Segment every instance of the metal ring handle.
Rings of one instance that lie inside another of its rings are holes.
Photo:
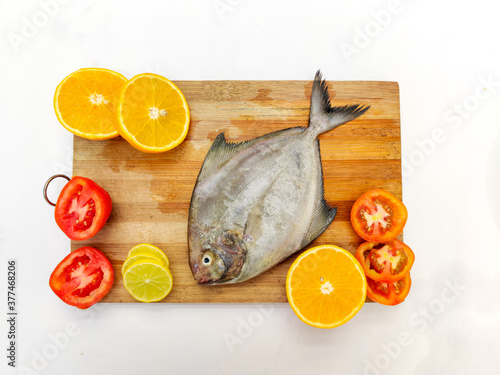
[[[49,178],[46,182],[43,189],[43,196],[44,198],[47,202],[48,203],[53,206],[56,206],[56,204],[52,203],[49,199],[47,195],[47,190],[50,183],[53,179],[61,177],[64,178],[68,181],[70,181],[70,178],[67,176],[62,174],[58,174]]]

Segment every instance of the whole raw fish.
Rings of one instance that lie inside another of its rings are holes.
[[[190,204],[188,227],[188,239],[190,266],[195,279],[201,284],[218,284],[242,282],[262,273],[306,246],[320,235],[334,219],[336,208],[331,208],[324,199],[322,169],[319,146],[318,135],[356,118],[370,108],[357,105],[331,107],[327,85],[318,70],[314,80],[311,99],[309,126],[290,128],[272,133],[241,143],[226,142],[223,132],[217,136],[207,154],[195,185]]]

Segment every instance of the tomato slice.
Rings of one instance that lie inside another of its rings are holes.
[[[366,276],[377,282],[392,283],[401,279],[409,272],[413,265],[415,258],[413,251],[405,244],[397,239],[395,239],[383,244],[379,244],[375,242],[365,242],[359,246],[355,256],[363,267]]]
[[[87,178],[75,176],[65,185],[60,194],[55,207],[55,219],[57,224],[68,237],[73,240],[85,240],[90,238],[96,234],[104,225],[109,217],[112,209],[112,203],[109,194],[101,187],[93,181]]]
[[[49,285],[54,292],[61,300],[70,305],[75,306],[81,309],[86,309],[101,300],[109,291],[113,285],[114,277],[114,270],[109,260],[102,252],[95,248],[89,247],[83,247],[74,251],[67,256],[59,263],[50,276]]]
[[[408,271],[402,279],[392,283],[386,283],[373,280],[367,277],[367,294],[369,298],[378,303],[391,306],[396,305],[404,301],[410,290],[411,286],[411,281],[410,274]]]
[[[408,214],[406,208],[402,202],[390,193],[381,189],[375,189],[367,192],[360,197],[354,204],[351,211],[351,222],[354,229],[360,237],[367,241],[374,242],[386,242],[395,238],[401,233],[406,223]]]

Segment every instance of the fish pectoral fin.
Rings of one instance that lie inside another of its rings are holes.
[[[305,247],[323,233],[333,220],[335,216],[337,211],[337,207],[331,208],[324,199],[325,198],[321,198],[316,206],[315,211],[314,217],[308,232],[305,237],[301,245],[301,249]]]
[[[250,212],[246,222],[243,234],[244,241],[252,243],[257,239],[261,238],[263,234],[262,226],[263,224],[262,216],[263,214],[263,207],[260,205],[255,205]]]

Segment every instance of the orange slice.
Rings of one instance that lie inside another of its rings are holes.
[[[136,148],[144,152],[157,153],[169,150],[179,145],[186,137],[190,121],[190,111],[185,97],[176,85],[169,80],[159,75],[148,73],[137,75],[128,81],[127,85],[123,88],[118,109],[119,134]]]
[[[119,136],[117,129],[116,109],[120,93],[127,81],[125,77],[118,73],[107,69],[97,68],[83,68],[69,75],[57,86],[54,98],[54,107],[57,118],[65,128],[76,135],[87,139],[98,140],[103,140]]]
[[[339,247],[331,245],[324,245],[312,248],[304,252],[294,261],[287,274],[286,283],[287,298],[294,312],[305,323],[318,328],[332,328],[342,325],[352,318],[361,308],[365,302],[367,290],[367,284],[365,276],[359,262],[347,251]]]

